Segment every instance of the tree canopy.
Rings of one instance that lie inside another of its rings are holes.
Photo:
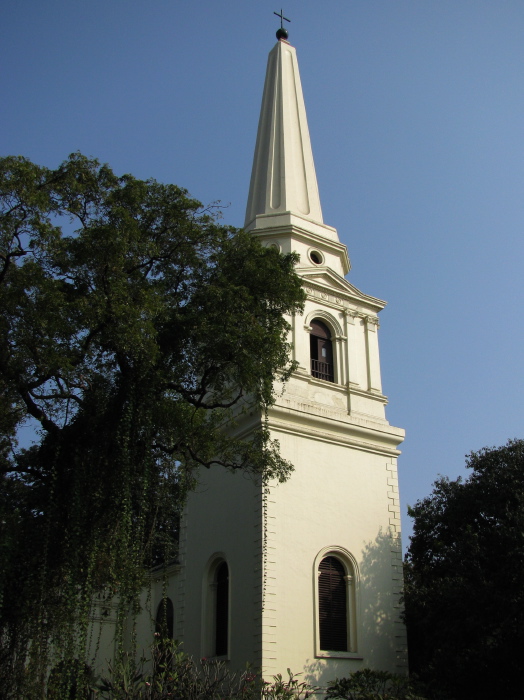
[[[304,295],[294,269],[297,258],[260,245],[250,234],[219,224],[212,207],[206,209],[179,187],[115,175],[108,166],[75,153],[56,170],[40,167],[19,156],[0,159],[0,391],[1,545],[0,682],[13,677],[28,660],[31,678],[45,675],[49,649],[64,659],[77,656],[87,633],[89,609],[94,591],[117,593],[126,614],[144,582],[144,569],[175,554],[177,519],[187,491],[194,485],[196,467],[216,464],[232,470],[245,470],[264,478],[286,479],[291,469],[269,438],[263,422],[248,441],[236,438],[231,428],[243,410],[258,410],[261,416],[274,399],[274,381],[290,374],[287,316],[301,309]],[[28,425],[35,429],[34,445],[18,447],[19,428]]]
[[[432,684],[436,697],[479,700],[498,697],[510,700],[522,697],[521,657],[524,646],[524,478],[524,440],[510,440],[504,447],[486,448],[470,454],[466,462],[472,473],[468,480],[440,478],[435,484],[431,495],[417,503],[409,512],[414,519],[414,531],[406,559],[406,584],[405,599],[411,668]]]

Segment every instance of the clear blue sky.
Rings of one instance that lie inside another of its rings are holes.
[[[524,156],[524,1],[508,0],[287,0],[283,13],[290,18],[290,42],[297,48],[325,222],[337,228],[354,264],[348,279],[363,291],[390,302],[381,315],[380,337],[384,390],[391,400],[386,412],[391,423],[407,430],[399,465],[404,531],[410,533],[405,507],[428,494],[438,473],[455,477],[462,472],[466,452],[522,435],[524,400],[523,356]],[[75,149],[109,163],[117,172],[179,184],[206,204],[217,199],[229,204],[224,221],[242,226],[267,56],[274,43],[279,6],[266,0],[20,0],[1,2],[0,154],[23,154],[39,164],[55,167]]]

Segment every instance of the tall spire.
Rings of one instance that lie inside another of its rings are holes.
[[[269,54],[246,215],[245,228],[250,229],[270,225],[265,217],[279,214],[288,213],[322,225],[323,221],[307,120],[295,48],[281,37]]]

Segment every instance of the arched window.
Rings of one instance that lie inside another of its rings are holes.
[[[311,330],[310,335],[311,376],[321,379],[332,382],[334,381],[333,358],[331,334],[329,329],[321,320],[313,319],[310,325]]]
[[[227,563],[224,561],[217,566],[215,573],[215,656],[226,656],[228,653],[228,631],[229,609],[229,572]]]
[[[155,633],[164,638],[173,639],[174,635],[174,609],[172,601],[169,597],[164,597],[158,606],[155,621]]]
[[[356,587],[356,565],[351,554],[341,547],[336,546],[332,548],[325,548],[317,556],[315,562],[317,631],[316,638],[316,652],[318,656],[341,656],[352,655],[357,652]]]
[[[230,605],[230,569],[223,552],[217,552],[210,557],[204,570],[203,587],[202,627],[201,646],[201,656],[206,658],[221,657],[228,657],[229,651]]]
[[[348,612],[346,582],[346,572],[341,562],[335,556],[327,556],[320,563],[318,573],[319,628],[320,644],[320,649],[328,651],[348,651]]]

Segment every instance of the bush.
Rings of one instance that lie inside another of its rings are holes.
[[[344,700],[424,700],[424,698],[416,692],[414,685],[407,677],[383,671],[377,671],[369,669],[362,669],[351,674],[349,678],[337,679],[328,683],[328,693],[325,700],[339,699]]]
[[[311,686],[306,682],[297,680],[295,675],[291,673],[289,667],[287,671],[289,678],[285,682],[280,673],[273,677],[273,683],[263,682],[261,690],[261,700],[300,700],[312,697],[318,688]]]
[[[243,673],[232,673],[225,662],[203,659],[197,663],[180,649],[180,644],[171,640],[159,640],[153,645],[151,662],[147,664],[144,658],[138,662],[129,654],[122,654],[118,661],[109,665],[109,677],[102,680],[93,691],[96,697],[102,700],[191,700],[305,700],[311,697],[316,689],[305,682],[298,681],[288,668],[289,678],[285,681],[279,673],[271,682],[264,681],[259,674],[248,666]]]

